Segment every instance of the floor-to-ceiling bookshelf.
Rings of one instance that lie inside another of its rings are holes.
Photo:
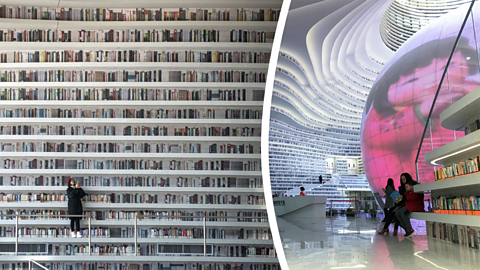
[[[0,1],[0,178],[0,238],[5,244],[0,250],[1,267],[23,269],[31,258],[53,269],[206,269],[241,269],[262,270],[279,269],[267,219],[260,165],[260,134],[266,73],[281,1],[142,1],[133,2],[115,1],[62,1],[33,2]],[[85,217],[82,222],[82,238],[69,238],[69,219],[54,216],[66,214],[66,180],[70,177],[81,182],[86,194],[84,205]],[[18,235],[15,234],[18,213]]]

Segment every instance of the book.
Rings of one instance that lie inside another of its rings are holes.
[[[389,195],[393,198],[395,202],[397,202],[401,201],[402,198],[401,197],[400,193],[396,190]]]

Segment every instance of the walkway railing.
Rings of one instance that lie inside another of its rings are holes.
[[[29,270],[30,270],[34,269],[32,268],[32,264],[36,265],[43,269],[48,270],[49,270],[49,269],[38,263],[31,259],[29,261]]]
[[[203,255],[206,256],[207,247],[207,219],[220,219],[224,221],[228,221],[228,219],[237,219],[256,220],[254,219],[262,220],[257,223],[268,222],[268,217],[229,216],[213,216],[209,215],[199,216],[160,215],[142,215],[134,214],[134,218],[132,219],[132,225],[134,229],[134,255],[138,256],[138,220],[144,220],[142,219],[151,220],[168,219],[170,220],[175,219],[175,220],[187,218],[190,219],[198,219],[195,221],[202,221],[203,235]],[[21,218],[27,218],[31,217],[48,219],[56,217],[59,218],[70,218],[74,217],[87,218],[88,224],[88,255],[90,256],[92,252],[92,234],[91,229],[92,221],[92,217],[88,215],[38,215],[16,214],[0,214],[0,218],[8,217],[15,218],[15,255],[18,256],[19,230],[20,227],[30,226],[30,224],[20,224]]]

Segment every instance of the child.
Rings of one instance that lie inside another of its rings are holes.
[[[406,192],[403,196],[405,197],[405,205],[396,212],[396,216],[402,226],[406,231],[405,237],[408,237],[415,233],[411,225],[409,213],[413,212],[424,212],[424,202],[423,204],[424,194],[422,193],[415,193],[413,190],[413,186],[416,182],[407,182],[405,185]]]
[[[304,187],[300,187],[301,193],[300,191],[300,196],[306,196],[304,192],[305,190],[305,188]]]

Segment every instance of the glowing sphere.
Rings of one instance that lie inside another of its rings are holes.
[[[415,159],[433,100],[461,25],[468,9],[468,5],[464,5],[432,22],[412,36],[395,54],[382,71],[373,86],[366,103],[362,121],[361,141],[362,147],[362,157],[365,167],[366,176],[373,191],[383,195],[382,188],[386,186],[388,178],[394,178],[395,186],[399,185],[400,174],[404,172],[410,173],[415,180]],[[424,182],[434,181],[433,166],[425,165],[423,157],[425,153],[454,140],[454,132],[457,138],[463,136],[464,132],[456,132],[442,128],[439,119],[440,113],[456,101],[477,87],[480,83],[478,61],[472,23],[469,18],[456,49],[432,113],[431,126],[426,134],[419,159],[419,181]],[[480,38],[480,16],[475,16],[475,29],[479,29],[475,35]],[[473,14],[480,14],[480,5],[475,5]]]

